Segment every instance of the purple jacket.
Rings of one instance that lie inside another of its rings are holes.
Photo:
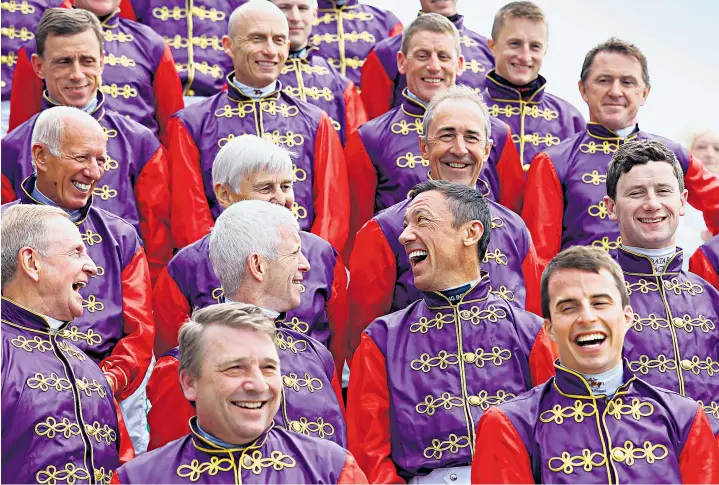
[[[358,0],[347,0],[344,6],[337,7],[329,0],[318,0],[319,10],[309,42],[319,48],[321,56],[327,59],[330,64],[353,82],[356,86],[360,87],[360,69],[375,42],[397,33],[396,27],[401,24],[395,15],[390,11],[367,5],[360,4]]]
[[[523,166],[526,172],[532,159],[538,153],[558,144],[563,140],[583,130],[586,125],[585,120],[577,109],[565,100],[546,92],[546,78],[539,76],[540,88],[528,99],[524,100],[521,93],[515,89],[505,85],[496,78],[492,69],[487,78],[484,96],[491,115],[500,119],[509,125],[513,133],[512,137],[519,152]]]
[[[651,260],[620,246],[616,259],[623,270],[634,314],[633,322],[625,338],[624,355],[628,360],[629,369],[651,384],[670,390],[699,401],[710,420],[715,435],[719,433],[719,333],[715,325],[719,322],[719,292],[699,276],[682,270],[683,252],[679,249],[661,274],[654,273]]]
[[[256,440],[248,445],[230,449],[221,448],[200,436],[197,431],[196,418],[192,418],[190,435],[131,460],[116,471],[120,483],[166,483],[225,484],[306,483],[337,484],[348,460],[348,453],[336,444],[284,430],[276,426],[271,426]]]
[[[117,418],[111,392],[106,379],[95,363],[63,336],[70,325],[66,323],[57,331],[53,331],[44,317],[3,297],[2,302],[2,439],[4,444],[2,452],[2,483],[109,483],[112,473],[118,467],[119,436]]]

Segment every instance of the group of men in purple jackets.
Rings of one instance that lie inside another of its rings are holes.
[[[2,364],[2,481],[17,483],[564,483],[719,483],[719,244],[716,236],[694,255],[689,273],[676,242],[677,225],[689,202],[702,211],[710,233],[719,234],[719,177],[678,143],[640,130],[636,118],[651,89],[647,59],[637,46],[614,37],[587,52],[577,85],[590,113],[588,123],[574,106],[549,92],[540,71],[548,43],[547,18],[532,1],[513,1],[497,11],[489,39],[467,28],[454,0],[420,0],[421,14],[405,29],[391,12],[350,0],[234,0],[224,2],[117,0],[3,0],[3,109],[10,108],[9,133],[2,138]]]

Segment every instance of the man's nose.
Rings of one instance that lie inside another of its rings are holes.
[[[97,266],[96,265],[89,255],[86,255],[86,260],[84,265],[83,266],[83,271],[92,277],[96,276],[98,272]]]
[[[260,369],[259,365],[253,365],[249,371],[247,376],[242,383],[243,390],[258,393],[262,393],[266,392],[269,388],[261,369]]]
[[[299,264],[300,262],[298,269],[302,272],[308,272],[311,268],[309,261],[307,259],[304,254],[300,251],[299,258]]]
[[[410,228],[409,224],[402,232],[399,237],[399,242],[404,246],[415,239],[414,231]]]
[[[431,71],[432,72],[436,72],[440,70],[441,68],[441,62],[438,57],[436,53],[433,53],[430,57],[427,63],[427,69]]]

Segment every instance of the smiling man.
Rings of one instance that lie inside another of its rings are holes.
[[[370,119],[377,118],[391,109],[403,103],[403,93],[407,85],[406,72],[399,68],[396,60],[404,41],[398,37],[380,39],[369,54],[362,69],[363,98]],[[458,74],[457,82],[479,90],[484,86],[485,77],[494,64],[494,58],[488,46],[487,38],[472,31],[464,26],[464,17],[457,12],[457,0],[420,0],[420,16],[424,14],[436,14],[447,18],[456,28],[459,34],[460,55],[465,59]]]
[[[287,343],[264,312],[256,307],[235,303],[224,303],[197,310],[180,331],[180,365],[179,378],[185,398],[194,403],[198,415],[190,420],[190,434],[138,458],[117,470],[112,482],[119,483],[198,483],[310,483],[368,483],[350,453],[334,443],[294,432],[276,424],[275,417],[285,412],[285,397],[283,390],[287,378],[282,374],[290,364],[277,354]]]
[[[7,483],[41,483],[51,481],[58,471],[70,470],[79,482],[108,482],[113,471],[119,464],[118,420],[113,403],[110,387],[97,365],[75,346],[67,334],[70,323],[84,314],[84,299],[80,292],[97,274],[98,268],[88,254],[80,232],[61,208],[35,205],[17,205],[3,211],[2,218],[2,368],[2,439],[7,444],[2,451],[2,482]],[[76,432],[71,433],[54,432],[57,425]],[[92,440],[92,430],[96,432],[107,439]]]
[[[249,134],[260,136],[296,152],[294,171],[296,201],[292,208],[302,228],[320,236],[341,252],[347,239],[349,211],[347,173],[340,139],[327,114],[317,107],[287,95],[278,79],[289,53],[290,45],[288,21],[280,9],[271,2],[252,1],[236,9],[230,16],[228,33],[222,40],[224,50],[233,62],[235,71],[228,76],[228,90],[179,111],[170,121],[168,143],[171,185],[171,228],[176,248],[185,247],[207,234],[222,210],[215,194],[211,176],[213,160],[222,146],[234,137]]]
[[[487,201],[473,188],[444,181],[428,181],[416,186],[404,217],[404,229],[399,238],[405,256],[410,260],[416,288],[421,291],[421,298],[403,310],[378,318],[365,330],[353,359],[347,410],[349,448],[372,483],[469,483],[469,467],[475,452],[475,429],[480,416],[491,406],[512,398],[552,376],[552,354],[539,317],[515,307],[493,293],[494,281],[480,266],[489,245],[492,217]]]
[[[544,329],[559,348],[559,360],[555,363],[556,377],[509,402],[488,410],[480,420],[477,430],[477,453],[472,464],[472,483],[716,483],[719,479],[719,451],[705,412],[697,402],[653,385],[634,375],[630,364],[622,363],[622,348],[627,329],[636,321],[621,270],[608,254],[598,248],[574,247],[560,253],[551,261],[542,277],[542,310],[545,318]]]
[[[641,131],[637,123],[638,111],[648,97],[651,88],[646,57],[637,46],[613,37],[590,50],[584,58],[578,85],[582,97],[589,107],[590,119],[585,130],[535,156],[528,173],[525,198],[535,203],[524,205],[522,216],[530,231],[539,256],[545,264],[561,250],[574,245],[589,245],[615,251],[621,242],[618,227],[609,219],[606,204],[603,199],[605,194],[606,168],[612,155],[622,144],[635,139],[660,140],[677,156],[688,193],[689,203],[702,211],[708,228],[715,235],[719,230],[719,177],[707,171],[700,162],[678,143]]]
[[[141,241],[132,225],[115,215],[94,206],[93,189],[100,183],[108,157],[106,149],[106,135],[101,125],[89,114],[72,107],[54,107],[39,113],[32,132],[32,162],[36,173],[24,180],[19,200],[2,206],[3,213],[10,206],[25,204],[58,207],[66,212],[80,231],[89,255],[98,267],[97,271],[79,291],[85,314],[77,317],[63,329],[63,335],[98,364],[110,384],[112,394],[120,401],[128,397],[140,386],[150,363],[155,330],[151,302],[151,284],[148,263]]]
[[[631,302],[635,313],[625,344],[625,355],[630,369],[652,384],[698,400],[710,418],[714,433],[719,435],[719,381],[715,376],[715,370],[719,369],[719,337],[714,327],[719,320],[719,292],[704,280],[691,273],[682,270],[683,251],[674,244],[680,216],[685,214],[687,193],[679,164],[673,152],[658,141],[638,140],[626,143],[617,150],[607,171],[607,195],[604,199],[611,221],[618,221],[622,240],[617,259],[624,273]]]

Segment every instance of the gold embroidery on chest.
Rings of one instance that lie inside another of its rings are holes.
[[[302,88],[298,87],[293,87],[288,85],[282,90],[288,95],[292,97],[299,98],[303,95],[316,101],[322,99],[326,101],[331,101],[335,98],[333,93],[328,87],[319,88],[315,86]]]
[[[494,229],[504,227],[504,220],[497,216],[492,216],[491,221],[491,229]]]
[[[232,106],[226,104],[221,108],[215,111],[214,115],[219,118],[232,118],[233,116],[237,116],[242,119],[249,114],[255,112],[255,108],[254,103],[238,103],[237,108],[232,108]]]
[[[285,134],[281,134],[278,129],[271,132],[265,132],[262,134],[262,138],[271,142],[276,145],[284,145],[290,148],[297,146],[302,146],[304,143],[304,135],[290,131],[285,132]]]
[[[43,339],[37,335],[33,339],[29,340],[23,335],[20,335],[15,338],[11,340],[11,344],[17,348],[19,348],[28,352],[32,352],[36,350],[43,353],[52,350],[52,345],[50,341]]]
[[[582,175],[582,180],[584,183],[591,184],[597,187],[601,183],[606,183],[606,174],[599,174],[598,170],[594,170],[590,173],[586,173]]]
[[[540,420],[545,423],[555,423],[559,425],[563,424],[565,419],[574,419],[575,422],[579,423],[583,422],[584,418],[593,416],[597,411],[591,403],[585,403],[578,399],[574,401],[573,405],[564,407],[559,404],[554,405],[551,409],[540,414]]]
[[[593,468],[603,466],[606,462],[605,456],[600,452],[592,452],[588,449],[583,449],[581,455],[572,456],[569,452],[563,452],[560,457],[553,457],[548,460],[548,468],[554,472],[563,472],[569,476],[573,473],[575,467],[582,467],[587,472],[591,472]]]
[[[219,51],[223,50],[220,37],[214,36],[209,36],[204,35],[198,36],[192,36],[192,45],[202,49],[210,48],[213,50]],[[177,34],[172,37],[164,36],[165,40],[172,49],[186,49],[189,45],[189,41],[188,39]]]
[[[129,42],[134,42],[134,35],[130,34],[126,34],[122,32],[115,33],[110,30],[104,30],[103,35],[106,42],[114,42],[116,41],[120,43]]]
[[[621,244],[621,235],[615,241],[611,241],[608,237],[605,236],[598,240],[593,241],[590,246],[602,248],[606,251],[616,250]]]
[[[220,303],[221,298],[225,295],[221,287],[219,288],[215,288],[211,293],[211,297],[218,303]]]
[[[104,310],[104,304],[98,299],[97,299],[95,295],[89,295],[87,299],[82,301],[82,305],[88,312],[93,313],[97,311],[101,311]]]
[[[36,479],[38,483],[43,484],[54,485],[60,482],[64,482],[69,485],[73,485],[78,481],[89,480],[90,475],[86,469],[78,467],[72,463],[67,463],[63,468],[59,469],[53,465],[48,466],[46,469],[38,471],[36,474]]]
[[[501,285],[498,290],[494,290],[490,288],[490,292],[509,302],[513,302],[515,300],[513,291],[509,290],[505,285]]]
[[[61,340],[57,341],[57,345],[60,350],[70,357],[78,359],[80,361],[85,361],[87,357],[85,354],[66,342]]]
[[[719,419],[719,403],[715,402],[709,402],[706,405],[703,401],[699,400],[698,402],[703,408],[706,414],[716,419]]]
[[[412,152],[408,152],[404,155],[399,157],[396,161],[396,165],[401,168],[406,168],[413,169],[418,166],[427,167],[429,166],[429,161],[425,159],[420,155],[415,156]]]
[[[618,420],[622,420],[622,416],[630,416],[635,420],[639,420],[643,417],[648,417],[652,415],[654,411],[654,406],[648,402],[642,402],[637,398],[633,398],[630,404],[624,404],[623,398],[616,398],[609,402],[606,410],[606,414],[614,417]]]
[[[603,220],[608,217],[608,210],[604,201],[600,201],[597,205],[592,205],[587,209],[588,214],[594,217],[597,217]]]
[[[100,467],[95,469],[95,478],[98,483],[103,484],[110,484],[113,474],[113,470],[107,470],[107,473],[104,467]]]
[[[447,324],[454,324],[455,322],[454,315],[450,314],[444,314],[438,311],[433,319],[429,319],[426,317],[420,317],[418,321],[414,323],[410,326],[410,332],[415,333],[419,332],[424,334],[433,328],[440,330]]]
[[[422,118],[416,118],[415,120],[409,123],[405,120],[403,120],[396,122],[391,125],[391,130],[393,134],[407,135],[410,133],[416,133],[421,136],[423,133]]]
[[[299,203],[295,201],[291,207],[291,211],[296,218],[300,220],[308,218],[307,217],[307,212],[306,208],[302,207]]]
[[[715,330],[715,323],[700,314],[695,319],[690,315],[686,314],[682,317],[677,316],[671,319],[671,325],[675,328],[682,329],[688,333],[692,333],[696,327],[705,333]],[[650,314],[645,318],[634,312],[632,324],[633,329],[640,333],[646,327],[656,331],[657,330],[670,327],[670,321],[666,318],[662,318],[655,314]]]
[[[376,39],[374,35],[367,31],[353,31],[349,32],[345,32],[341,37],[344,42],[362,42],[372,44],[376,43]],[[325,43],[338,43],[340,39],[339,34],[325,33],[323,34],[313,34],[310,38],[311,43],[316,46]]]
[[[658,460],[665,459],[668,455],[668,451],[666,447],[660,444],[656,445],[652,445],[649,441],[644,441],[642,448],[635,448],[635,445],[630,441],[625,441],[623,447],[613,447],[611,456],[614,461],[625,463],[628,466],[632,466],[636,460],[646,460],[650,465]]]
[[[103,200],[106,201],[113,198],[117,197],[118,193],[117,190],[111,188],[107,185],[104,185],[100,187],[95,187],[93,190],[93,195],[99,197]],[[104,162],[107,163],[109,162]]]
[[[71,341],[76,342],[83,341],[89,346],[99,345],[102,341],[102,337],[91,329],[88,329],[86,333],[81,332],[77,326],[73,325],[59,332],[59,335],[64,338],[70,339]]]
[[[19,12],[24,15],[31,14],[35,12],[35,7],[29,4],[24,0],[21,2],[16,2],[13,0],[0,2],[0,8],[7,11],[11,13]]]
[[[304,340],[295,340],[292,336],[283,334],[278,332],[276,338],[276,343],[278,348],[283,351],[289,351],[295,354],[306,351],[307,347],[307,342]]]
[[[5,55],[1,55],[0,58],[0,64],[9,66],[10,67],[14,66],[17,62],[17,57],[15,52],[11,51]]]
[[[234,463],[230,458],[219,458],[213,455],[208,462],[200,463],[198,459],[194,459],[187,465],[180,465],[177,469],[177,475],[183,478],[187,478],[192,482],[197,482],[203,473],[207,473],[211,476],[215,476],[219,471],[226,472],[230,471],[235,468]]]
[[[479,73],[486,72],[486,66],[480,62],[475,59],[469,60],[470,61],[465,60],[464,69],[459,73],[460,77],[464,72],[469,71],[473,73]]]
[[[115,431],[106,424],[102,426],[99,422],[95,421],[92,425],[86,424],[85,429],[89,436],[95,439],[99,445],[104,440],[107,445],[111,445],[113,443],[117,440],[117,435]]]
[[[485,411],[492,406],[500,404],[516,397],[516,395],[500,389],[498,390],[496,395],[492,396],[485,390],[480,391],[477,395],[470,395],[468,398],[468,402],[471,406],[475,406]]]
[[[268,101],[264,101],[260,103],[260,107],[261,111],[274,115],[278,114],[286,118],[297,116],[299,113],[299,109],[295,106],[288,105],[284,103],[278,103],[272,99]]]
[[[109,157],[109,154],[104,164],[104,169],[106,172],[109,171],[114,170],[119,168],[119,162]]]
[[[105,63],[111,66],[132,67],[136,67],[136,61],[124,55],[118,57],[111,53],[105,57]]]
[[[75,381],[78,389],[82,392],[88,397],[92,397],[92,393],[95,392],[102,398],[106,397],[107,393],[105,388],[103,384],[94,379],[91,381],[84,377]]]
[[[483,259],[483,263],[487,263],[493,260],[497,264],[507,266],[508,264],[508,257],[504,254],[503,254],[499,248],[495,248],[494,252],[490,251],[487,251]]]
[[[30,389],[38,389],[43,392],[47,392],[52,388],[59,392],[71,389],[72,385],[68,379],[60,377],[55,373],[52,373],[47,377],[40,373],[35,373],[33,377],[27,379],[26,383]]]
[[[299,67],[300,72],[307,74],[327,75],[330,73],[329,69],[323,66],[317,65],[317,66],[306,63],[293,63],[285,64],[281,70],[281,74],[287,74],[293,72],[297,72],[297,67]]]
[[[118,134],[117,130],[113,129],[108,129],[107,127],[103,126],[102,129],[108,139],[110,138],[114,138],[118,136]]]
[[[364,22],[370,21],[375,18],[374,13],[354,10],[340,11],[341,19],[349,21],[358,20]],[[338,20],[338,12],[327,12],[317,18],[314,23],[315,27],[321,24],[329,24]]]
[[[342,127],[340,123],[331,117],[329,117],[331,123],[334,129],[339,132],[340,130],[341,132]]]
[[[468,36],[460,35],[460,38],[459,42],[461,46],[470,47],[475,47],[479,45],[475,40]]]
[[[264,468],[272,468],[276,471],[280,471],[285,468],[291,468],[295,466],[296,462],[291,456],[284,454],[279,451],[272,451],[269,457],[265,458],[259,450],[254,450],[251,455],[249,454],[245,454],[240,461],[241,467],[252,472],[253,474],[258,475],[262,472]]]
[[[550,133],[543,135],[540,133],[535,132],[533,133],[525,133],[522,137],[518,134],[512,134],[512,141],[516,144],[521,143],[519,142],[529,143],[536,147],[542,145],[549,147],[559,144],[561,140],[557,137]]]
[[[297,165],[293,163],[292,167],[293,169],[293,180],[296,182],[301,182],[306,181],[307,177],[307,173],[306,171],[302,169],[297,167]]]
[[[685,292],[692,296],[695,296],[704,292],[704,290],[702,286],[698,284],[695,284],[688,280],[681,281],[676,277],[669,279],[663,279],[663,283],[664,287],[667,291],[672,291],[675,295],[680,296],[684,292]]]
[[[616,142],[612,143],[606,140],[599,144],[595,143],[597,142],[592,141],[585,143],[580,144],[580,151],[583,153],[594,154],[599,152],[605,154],[611,154],[617,151],[618,145]]]
[[[635,361],[629,361],[628,364],[629,368],[634,372],[639,372],[644,375],[648,374],[650,370],[655,369],[661,373],[667,372],[669,370],[676,370],[676,362],[672,359],[667,358],[665,354],[659,354],[656,359],[651,359],[646,355],[640,355],[639,360]]]
[[[305,416],[290,422],[288,428],[297,433],[303,434],[307,436],[316,436],[324,439],[325,437],[334,435],[335,431],[333,426],[329,423],[325,422],[323,418],[319,418],[314,422],[308,420]]]
[[[79,436],[81,433],[80,425],[71,421],[67,418],[63,418],[59,423],[53,416],[47,418],[44,422],[38,423],[35,427],[35,433],[39,436],[44,436],[53,440],[58,433],[67,440],[75,436]],[[85,423],[85,429],[89,436],[95,439],[99,445],[104,440],[108,446],[117,441],[117,435],[115,431],[107,425],[102,425],[96,421],[91,425]]]
[[[175,20],[175,21],[187,18],[188,14],[188,10],[177,6],[170,8],[166,6],[155,8],[152,11],[152,16],[162,21]],[[191,9],[192,16],[200,20],[209,20],[213,22],[218,22],[223,21],[226,17],[226,13],[220,10],[213,8],[207,9],[203,6],[193,6]]]
[[[558,111],[548,108],[542,108],[537,105],[532,105],[524,104],[523,109],[521,106],[514,104],[504,104],[506,105],[493,104],[489,109],[491,115],[496,116],[502,115],[508,118],[521,115],[528,116],[536,119],[541,118],[548,122],[559,117]]]
[[[449,410],[454,407],[462,407],[464,402],[461,396],[452,396],[449,392],[445,392],[440,396],[436,398],[431,395],[427,395],[424,401],[416,405],[416,409],[417,413],[429,416],[433,416],[438,409],[442,408]],[[486,390],[482,390],[476,395],[469,395],[467,401],[470,406],[478,407],[483,410],[487,410],[491,406],[502,403],[517,396],[500,389],[495,396],[490,396]]]
[[[459,315],[462,320],[468,321],[473,325],[478,325],[483,321],[488,321],[495,324],[500,319],[505,319],[507,316],[505,309],[494,305],[489,305],[484,309],[479,308],[481,307],[473,306],[467,310],[460,310]]]
[[[300,320],[296,317],[292,317],[291,322],[284,322],[288,327],[295,331],[305,334],[309,331],[309,324]]]
[[[447,440],[433,439],[430,446],[424,449],[423,454],[425,458],[438,460],[441,459],[444,453],[457,454],[459,450],[470,446],[470,440],[468,436],[458,436],[453,433],[449,435]]]
[[[6,28],[0,28],[0,35],[7,37],[10,39],[14,39],[18,38],[23,41],[27,41],[36,37],[33,32],[29,31],[25,26],[20,29],[16,29],[14,25],[11,25]]]
[[[221,65],[213,64],[209,64],[206,60],[201,62],[193,62],[192,65],[195,71],[205,75],[208,75],[216,79],[221,79],[224,75],[224,71]],[[177,72],[184,72],[189,70],[189,64],[181,63],[176,63],[175,65]]]
[[[299,377],[296,373],[292,372],[282,377],[283,383],[285,387],[290,388],[297,392],[299,392],[301,388],[306,388],[311,393],[323,389],[323,384],[319,378],[311,377],[310,373],[305,373],[303,377]]]
[[[115,98],[121,97],[127,99],[137,97],[138,93],[137,90],[128,84],[120,85],[113,83],[109,85],[102,85],[100,89],[105,94]]]
[[[449,352],[442,350],[434,358],[428,353],[422,353],[418,358],[411,361],[410,366],[413,370],[427,373],[435,367],[445,371],[449,366],[459,364],[460,360],[459,354]],[[483,368],[486,362],[490,362],[496,366],[501,366],[503,362],[511,359],[512,354],[510,350],[494,346],[489,353],[480,347],[473,352],[466,352],[462,353],[462,360],[466,363],[475,365],[478,368]]]
[[[365,60],[355,56],[353,57],[346,57],[343,63],[340,59],[330,58],[325,59],[329,62],[329,64],[337,69],[341,69],[344,67],[348,67],[352,69],[357,69],[361,68],[364,64]]]

